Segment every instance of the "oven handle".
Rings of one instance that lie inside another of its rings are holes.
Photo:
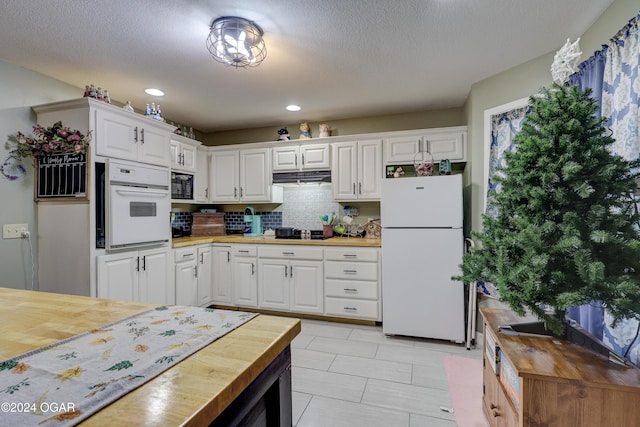
[[[169,190],[156,190],[146,189],[140,190],[124,189],[116,188],[115,190],[117,194],[125,195],[129,194],[130,195],[145,195],[153,197],[154,196],[169,196]]]

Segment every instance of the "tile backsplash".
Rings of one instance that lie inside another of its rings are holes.
[[[264,230],[282,227],[290,227],[301,229],[322,230],[322,223],[319,217],[324,214],[336,213],[339,219],[344,215],[343,206],[333,200],[331,185],[306,185],[295,187],[285,187],[283,193],[283,203],[270,211],[263,211],[260,204],[253,205],[256,214],[261,216]],[[225,229],[230,230],[237,230],[244,229],[244,211],[245,205],[231,206],[227,205],[223,208],[229,210],[225,212]],[[172,226],[181,228],[186,235],[191,233],[192,217],[190,212],[173,212]],[[361,209],[360,217],[355,222],[365,222],[367,217],[379,217],[379,205],[371,209]]]

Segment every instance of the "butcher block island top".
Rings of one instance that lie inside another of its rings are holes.
[[[219,415],[285,350],[300,331],[299,319],[270,316],[261,314],[220,338],[88,418],[80,425],[169,425],[207,425]],[[0,360],[5,360],[27,352],[103,326],[156,307],[152,305],[132,302],[0,288]]]
[[[258,237],[245,237],[242,235],[226,235],[222,236],[188,237],[173,238],[172,242],[173,248],[177,248],[195,245],[213,243],[231,243],[254,244],[262,244],[297,245],[326,246],[361,247],[381,247],[381,239],[371,239],[356,237],[333,237],[322,240],[281,239]]]

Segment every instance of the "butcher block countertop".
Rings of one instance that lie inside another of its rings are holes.
[[[84,426],[127,425],[207,425],[221,413],[290,343],[299,332],[301,327],[299,319],[271,316],[261,314],[200,350],[155,378],[109,405],[80,424]],[[4,360],[91,330],[152,308],[157,305],[39,292],[0,288],[0,360]]]
[[[172,243],[173,248],[178,248],[196,245],[212,243],[231,243],[256,244],[302,245],[323,246],[367,247],[381,247],[381,239],[371,239],[356,237],[334,237],[322,240],[279,239],[269,239],[262,237],[245,237],[242,235],[227,235],[223,236],[187,237],[173,238]]]

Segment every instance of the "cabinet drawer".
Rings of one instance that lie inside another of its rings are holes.
[[[262,258],[275,258],[298,259],[321,260],[323,259],[323,249],[316,247],[292,246],[270,245],[261,245],[259,248],[259,256]]]
[[[378,262],[378,249],[356,248],[330,247],[325,248],[325,260],[350,261],[363,261]]]
[[[177,263],[195,260],[197,255],[197,246],[192,246],[192,247],[180,249],[176,249],[174,253],[175,261]]]
[[[325,308],[326,314],[331,316],[348,317],[375,319],[377,320],[378,316],[378,301],[360,300],[356,300],[344,298],[335,298],[327,297],[325,300]]]
[[[237,257],[239,256],[254,257],[257,255],[257,246],[239,245],[233,247],[232,250],[233,255]]]
[[[326,296],[335,297],[339,297],[356,299],[378,299],[378,283],[370,281],[344,280],[329,279],[325,279],[325,290]]]
[[[325,261],[325,277],[328,278],[347,279],[358,280],[378,280],[378,263],[353,262],[355,263],[332,261]]]

